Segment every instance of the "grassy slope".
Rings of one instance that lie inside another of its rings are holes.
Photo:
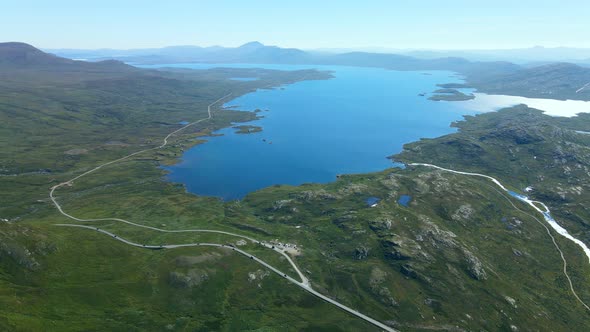
[[[392,170],[370,175],[346,176],[333,184],[272,187],[250,195],[244,201],[224,204],[214,200],[184,194],[182,188],[160,182],[159,172],[146,162],[132,162],[105,170],[103,180],[80,181],[73,187],[60,192],[59,197],[65,208],[79,216],[116,216],[164,228],[204,227],[222,229],[238,228],[240,232],[264,239],[288,239],[304,247],[304,255],[298,258],[301,267],[309,272],[315,288],[384,321],[393,321],[404,330],[458,325],[464,328],[498,330],[513,324],[524,330],[544,329],[547,325],[559,331],[569,328],[584,329],[588,327],[588,316],[570,295],[561,271],[561,261],[544,229],[532,218],[513,209],[487,181],[426,170]],[[165,241],[187,242],[200,241],[204,236],[164,236],[111,223],[100,226],[135,240],[158,244]],[[570,272],[581,296],[588,302],[590,295],[581,285],[587,284],[588,267],[585,258],[577,248],[559,238],[570,262]],[[487,279],[475,279],[470,252],[482,263]],[[384,198],[377,208],[367,208],[363,200],[371,195]],[[399,206],[396,201],[401,193],[413,196],[410,208]],[[49,208],[46,216],[38,212],[40,220],[59,220]],[[72,236],[80,236],[77,230],[59,231]],[[516,309],[505,297],[515,299]],[[468,206],[467,215],[460,212],[463,206]],[[203,312],[200,306],[193,306],[194,312]],[[224,314],[222,321],[231,318]],[[313,319],[303,315],[302,320]]]
[[[499,75],[495,77],[478,77],[478,74],[468,78],[469,83],[481,91],[490,94],[502,94],[535,98],[545,98],[566,100],[569,99],[590,101],[590,89],[582,88],[590,82],[590,69],[568,63],[555,63],[536,67],[523,69],[504,75]]]
[[[277,276],[271,275],[256,283],[248,281],[248,273],[257,271],[261,268],[241,257],[223,251],[197,248],[172,251],[144,251],[131,248],[96,234],[35,225],[30,227],[30,232],[44,232],[52,243],[58,243],[56,251],[38,260],[43,267],[33,272],[27,272],[5,281],[1,298],[3,305],[2,315],[5,326],[10,330],[30,331],[35,330],[74,331],[85,330],[105,330],[160,331],[172,326],[174,330],[219,330],[254,329],[263,326],[273,330],[298,330],[349,326],[351,330],[369,328],[357,321],[285,283]],[[189,285],[175,280],[173,273],[208,276],[197,285]],[[184,263],[183,258],[206,258],[206,262]],[[4,262],[3,271],[10,268],[10,262]]]
[[[589,201],[590,183],[588,179],[590,167],[590,136],[575,131],[590,131],[590,116],[585,114],[572,118],[559,118],[543,115],[541,111],[530,109],[524,106],[519,106],[514,108],[467,118],[465,122],[460,122],[455,125],[460,129],[458,133],[431,140],[424,140],[406,145],[403,153],[395,158],[402,161],[435,163],[441,166],[467,171],[482,172],[498,178],[519,191],[531,185],[536,189],[531,196],[549,205],[557,219],[563,222],[573,235],[590,244],[590,211],[585,203]]]
[[[380,319],[394,321],[404,330],[455,325],[465,328],[495,330],[514,324],[526,331],[550,326],[557,330],[587,328],[587,316],[572,299],[560,271],[560,260],[543,228],[530,218],[512,209],[498,193],[484,181],[425,170],[393,170],[370,175],[344,177],[332,184],[269,188],[251,195],[242,203],[235,202],[225,205],[210,199],[186,195],[181,188],[158,181],[160,174],[141,162],[134,162],[105,172],[107,187],[81,183],[59,194],[65,208],[81,216],[114,215],[165,228],[203,227],[227,229],[246,224],[252,231],[239,230],[262,239],[288,239],[304,247],[304,255],[297,259],[303,269],[309,271],[315,288]],[[143,251],[125,246],[98,234],[72,229],[61,229],[48,224],[67,221],[47,205],[29,219],[17,224],[6,225],[5,231],[20,227],[16,241],[25,244],[41,267],[12,276],[7,282],[31,283],[17,296],[6,294],[9,322],[24,327],[55,321],[57,331],[70,324],[73,329],[91,328],[107,314],[110,319],[108,329],[151,328],[158,330],[169,323],[214,329],[240,324],[270,328],[367,330],[371,328],[331,307],[319,302],[272,275],[265,278],[257,292],[248,293],[256,284],[248,282],[247,275],[261,268],[240,257],[224,256],[188,267],[179,263],[179,256],[197,256],[217,250],[192,249],[164,252]],[[155,244],[165,242],[192,242],[212,239],[204,235],[165,236],[112,223],[100,223],[101,227],[136,240]],[[587,284],[588,264],[575,247],[560,241],[568,256],[576,286]],[[208,273],[209,279],[196,287],[188,288],[171,281],[171,272],[186,273],[194,269]],[[488,279],[478,281],[472,277],[465,250],[474,254],[483,264]],[[364,200],[368,196],[384,197],[378,208],[366,208]],[[408,209],[395,202],[401,193],[411,195],[413,200]],[[452,217],[466,203],[474,210],[470,217]],[[506,300],[505,296],[516,299],[516,309]],[[581,287],[581,295],[588,301],[590,295]],[[230,238],[215,237],[215,241],[234,241]],[[29,238],[31,234],[43,234],[42,239]],[[276,265],[288,271],[283,262],[275,261]],[[21,262],[11,271],[23,271]],[[266,259],[277,260],[266,253],[260,253]],[[524,254],[515,256],[513,248]],[[358,254],[365,248],[367,257]]]
[[[88,72],[75,69],[47,72],[38,68],[0,68],[0,73],[12,79],[6,81],[0,80],[0,134],[3,138],[0,154],[0,180],[6,183],[6,188],[19,187],[17,192],[2,191],[0,199],[9,203],[0,207],[0,217],[11,219],[31,210],[35,200],[45,198],[45,192],[31,200],[38,186],[70,176],[73,171],[87,168],[108,160],[115,159],[134,151],[161,144],[161,139],[170,132],[181,127],[178,122],[198,120],[207,117],[207,105],[230,92],[237,96],[257,88],[289,83],[302,79],[327,78],[326,74],[309,71],[284,72],[260,70],[258,74],[261,79],[254,82],[239,82],[228,79],[244,72],[251,74],[251,70],[215,70],[196,72],[162,73],[153,71],[129,72]],[[193,138],[234,123],[256,119],[255,113],[226,110],[217,113],[212,120],[190,128],[180,134],[185,138],[159,155],[159,159],[173,158],[181,153],[181,149],[197,143]],[[34,73],[39,73],[35,79]]]
[[[56,193],[64,208],[78,216],[98,217],[115,216],[168,229],[199,227],[235,230],[261,239],[281,239],[299,244],[305,251],[297,260],[310,277],[315,288],[362,312],[405,330],[445,329],[508,330],[512,324],[523,330],[586,330],[590,328],[589,315],[571,297],[561,271],[561,261],[543,227],[527,215],[517,211],[486,181],[426,170],[390,170],[368,175],[346,176],[329,185],[277,186],[250,195],[242,202],[221,203],[217,200],[185,194],[183,188],[162,181],[162,171],[155,166],[176,156],[198,133],[230,124],[232,112],[217,112],[214,121],[177,140],[172,147],[99,171],[100,177],[86,178]],[[176,73],[157,78],[152,93],[171,93],[134,99],[135,90],[153,83],[151,77],[137,77],[137,85],[102,82],[93,89],[80,88],[77,93],[89,93],[70,105],[95,105],[84,110],[77,125],[71,118],[77,111],[65,108],[69,97],[60,98],[63,87],[55,88],[56,107],[47,120],[17,118],[3,127],[3,137],[29,137],[20,131],[35,127],[40,137],[49,137],[53,127],[72,126],[72,134],[48,139],[46,145],[33,141],[20,145],[15,138],[2,147],[14,161],[4,164],[5,174],[24,173],[24,175],[0,177],[3,190],[2,218],[20,219],[0,225],[0,327],[9,330],[307,330],[372,330],[370,326],[302,292],[272,274],[259,281],[248,281],[249,273],[265,273],[249,260],[214,249],[185,249],[174,251],[145,251],[129,247],[94,232],[54,227],[53,223],[68,222],[47,202],[47,188],[102,160],[108,160],[148,144],[148,137],[164,136],[178,121],[189,120],[220,94],[215,91],[201,95],[195,91],[216,87],[247,91],[262,82],[215,83],[219,76],[201,83],[197,77],[184,78],[180,84]],[[528,117],[511,117],[514,111],[497,113],[496,118],[479,117],[442,145],[436,140],[422,142],[422,148],[414,150],[413,161],[446,161],[438,151],[462,143],[471,128],[497,134],[495,119],[530,125]],[[114,223],[100,223],[101,227],[124,235],[133,240],[154,243],[203,240],[232,241],[236,239],[205,235],[163,235]],[[573,279],[582,298],[588,302],[588,263],[578,249],[568,242],[558,239],[568,258]],[[104,91],[124,97],[104,111],[125,110],[98,121],[92,117]],[[33,98],[35,91],[3,100],[29,104],[31,111],[43,113],[46,103]],[[254,247],[246,248],[290,272],[287,265],[275,256]],[[116,138],[129,146],[92,148],[112,139],[113,128],[122,129]],[[171,81],[202,97],[191,101],[191,93],[173,95],[180,87],[167,88]],[[59,158],[71,147],[92,149],[89,153]],[[495,175],[497,160],[492,158],[478,168]],[[363,200],[372,195],[383,199],[376,208],[367,208]],[[495,150],[486,146],[495,159],[507,155],[507,145]],[[413,196],[409,208],[396,202],[401,193]],[[283,83],[299,78],[273,73]],[[51,167],[51,173],[30,174],[26,172]],[[12,121],[11,107],[4,107],[4,118]],[[576,158],[584,158],[581,148],[574,151]],[[565,120],[557,126],[574,126]],[[45,167],[46,160],[58,161]]]
[[[261,216],[257,226],[277,230],[284,228],[281,237],[294,238],[307,250],[299,260],[303,267],[310,269],[314,285],[355,306],[363,306],[373,315],[383,320],[394,320],[405,330],[433,327],[439,328],[457,325],[470,330],[491,330],[508,329],[511,323],[525,330],[545,329],[548,325],[557,330],[565,330],[569,327],[588,328],[589,316],[571,297],[561,272],[561,261],[544,229],[536,221],[510,207],[503,196],[483,181],[436,172],[410,170],[406,171],[387,171],[379,174],[347,177],[327,186],[307,186],[296,188],[270,188],[249,196],[245,202],[254,207],[253,214]],[[582,285],[587,285],[589,268],[584,256],[568,242],[559,241],[568,254],[575,283],[588,302],[590,294]],[[481,263],[488,277],[477,281],[473,276],[473,265],[467,252],[473,253]],[[366,208],[364,199],[370,196],[385,197],[377,208]],[[396,203],[400,194],[411,194],[413,201],[408,209]],[[276,199],[291,200],[277,210]],[[462,216],[459,211],[466,206],[471,210],[469,216]],[[516,299],[517,309],[508,303],[506,296]],[[366,259],[359,253],[368,251]]]
[[[2,284],[0,326],[7,330],[161,330],[168,328],[191,330],[216,330],[255,329],[264,325],[272,330],[371,329],[364,322],[356,320],[287,284],[274,275],[266,276],[259,286],[248,280],[248,272],[256,272],[261,268],[240,256],[224,254],[207,262],[186,265],[178,262],[178,257],[208,255],[217,250],[198,248],[167,252],[144,252],[94,234],[55,227],[50,224],[69,221],[56,213],[47,198],[49,186],[72,176],[93,165],[157,143],[156,139],[179,127],[178,121],[205,118],[208,104],[230,91],[236,96],[257,88],[328,76],[310,71],[291,72],[236,70],[213,70],[196,73],[191,72],[124,74],[100,73],[100,78],[82,71],[63,76],[36,70],[2,68],[2,74],[20,79],[2,86],[2,136],[8,139],[2,142],[2,199],[1,216],[10,220],[1,224],[0,279]],[[182,134],[169,149],[142,156],[102,173],[102,178],[76,183],[75,192],[64,199],[83,206],[76,214],[112,215],[115,210],[135,218],[145,216],[155,219],[165,215],[179,215],[178,221],[166,221],[172,226],[182,223],[204,225],[223,216],[223,207],[217,200],[186,195],[181,188],[162,182],[162,171],[153,166],[176,157],[182,149],[196,143],[195,137],[238,121],[254,119],[255,113],[216,110],[214,119]],[[169,238],[112,227],[124,235],[134,233],[134,240],[189,241],[189,236]],[[255,73],[260,79],[254,82],[235,82],[228,78]],[[183,276],[210,275],[198,285],[183,283]],[[288,271],[287,265],[276,257],[268,257],[278,265]],[[85,149],[85,153],[63,154],[72,149]],[[121,189],[105,195],[104,189]],[[36,73],[39,80],[29,80]],[[233,240],[215,238],[219,242]]]

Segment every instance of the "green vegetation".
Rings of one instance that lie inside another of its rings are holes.
[[[150,146],[157,146],[166,134],[182,126],[177,123],[205,118],[208,104],[229,92],[236,96],[256,89],[287,84],[302,79],[326,79],[329,74],[312,71],[285,72],[258,70],[256,82],[237,82],[229,78],[243,75],[241,69],[175,72],[139,71],[121,64],[88,64],[45,57],[36,50],[18,44],[16,59],[39,59],[22,65],[10,57],[0,67],[2,76],[0,106],[2,143],[0,229],[0,330],[13,331],[51,330],[55,331],[104,330],[226,330],[266,328],[272,330],[371,330],[370,326],[311,296],[274,275],[266,275],[260,266],[240,256],[221,253],[216,249],[190,248],[171,251],[145,251],[130,247],[94,232],[53,226],[70,220],[58,214],[48,199],[48,188],[98,164]],[[214,119],[189,128],[173,138],[170,146],[112,166],[57,193],[58,199],[77,215],[100,216],[124,215],[130,219],[165,227],[238,228],[224,222],[224,207],[217,199],[188,196],[181,187],[163,182],[163,171],[156,166],[177,158],[183,149],[199,142],[196,138],[233,123],[255,119],[256,114],[214,108]],[[180,242],[198,239],[226,242],[236,238],[181,235],[175,237],[105,222],[96,224],[139,241],[158,243],[162,241]],[[214,255],[214,259],[192,264],[178,263],[182,256]],[[289,273],[287,265],[274,255],[264,258]],[[250,272],[260,276],[258,282],[249,279]],[[261,257],[268,253],[252,248]]]
[[[237,129],[235,133],[240,134],[249,134],[253,133],[260,132],[262,131],[262,127],[258,126],[250,125],[242,125],[238,126],[235,126],[232,128]]]
[[[237,96],[257,89],[291,83],[303,79],[323,79],[331,77],[327,73],[310,70],[287,72],[260,70],[256,82],[239,82],[230,79],[244,71],[251,74],[252,69],[216,69],[204,71],[185,70],[173,72],[140,70],[117,62],[92,63],[76,62],[49,56],[27,45],[10,43],[0,44],[0,94],[0,135],[3,139],[0,148],[0,180],[5,188],[18,188],[17,192],[3,189],[0,198],[4,203],[0,208],[0,218],[17,219],[29,211],[36,210],[37,201],[46,198],[46,187],[63,180],[74,171],[93,167],[105,161],[116,159],[132,152],[161,144],[161,139],[172,131],[181,127],[181,121],[207,118],[207,105],[228,93]],[[185,149],[200,142],[194,139],[237,122],[250,121],[258,117],[255,113],[216,108],[214,117],[209,121],[187,128],[168,149],[157,152],[154,158],[159,162],[174,160]],[[21,64],[19,58],[33,59],[37,62]]]
[[[394,159],[404,162],[418,162],[435,163],[440,166],[475,172],[481,172],[497,178],[521,192],[530,185],[534,188],[530,196],[547,204],[556,218],[576,237],[590,244],[590,211],[586,203],[590,198],[590,181],[587,176],[590,165],[590,136],[576,131],[590,131],[590,115],[584,114],[571,118],[565,118],[546,116],[540,111],[522,105],[496,112],[482,114],[475,117],[467,116],[466,121],[453,124],[460,129],[458,133],[430,140],[424,140],[406,145],[404,151]]]
[[[534,98],[546,98],[562,100],[590,100],[590,69],[568,63],[558,63],[529,68],[522,68],[505,71],[494,72],[492,62],[489,69],[466,72],[466,83],[453,83],[439,84],[440,87],[453,89],[460,88],[474,88],[483,93],[519,96]]]
[[[442,88],[445,89],[455,89],[464,88],[468,88],[468,86],[466,84],[462,83],[444,83],[442,84],[437,84],[437,86]]]
[[[182,122],[205,118],[207,105],[231,91],[235,96],[257,88],[287,84],[301,79],[328,78],[327,73],[260,71],[258,81],[240,82],[228,79],[240,76],[241,69],[217,71],[140,71],[113,63],[119,69],[108,72],[109,64],[64,64],[60,70],[46,64],[20,67],[13,62],[0,65],[0,72],[13,83],[0,81],[0,124],[2,163],[0,220],[0,330],[15,331],[145,330],[214,331],[372,331],[376,328],[312,296],[251,261],[223,249],[195,247],[170,250],[145,250],[126,245],[94,231],[53,225],[75,222],[59,214],[47,197],[49,188],[101,163],[153,145]],[[169,146],[108,166],[55,192],[64,210],[79,218],[115,217],[168,230],[203,228],[229,231],[269,241],[274,239],[299,245],[303,254],[294,258],[316,290],[385,323],[405,331],[446,330],[590,330],[590,315],[572,296],[562,270],[562,260],[542,225],[530,215],[530,209],[498,191],[490,181],[421,168],[391,169],[372,174],[342,176],[327,185],[275,186],[250,194],[244,200],[229,202],[187,194],[182,186],[165,182],[160,165],[174,161],[186,147],[200,142],[199,137],[236,122],[255,119],[256,113],[215,108],[212,120],[195,125],[171,139]],[[557,218],[587,242],[587,203],[590,137],[574,130],[590,131],[590,115],[571,119],[552,118],[523,106],[478,116],[456,124],[459,133],[409,144],[396,160],[431,163],[496,176],[514,189],[535,186],[534,196],[550,205]],[[104,221],[91,224],[140,243],[156,244],[207,241],[239,245],[236,237],[201,233],[162,233],[113,221]],[[578,247],[560,237],[555,237],[568,261],[568,271],[581,298],[590,303],[590,265]],[[289,265],[277,254],[250,243],[242,247],[293,276]],[[408,207],[396,203],[402,194],[413,197]],[[377,207],[368,207],[365,198],[380,197]]]
[[[315,288],[336,296],[355,307],[362,306],[377,319],[397,322],[396,326],[403,330],[439,328],[448,324],[470,330],[496,330],[515,326],[528,329],[543,329],[550,324],[556,331],[574,326],[583,329],[588,328],[588,315],[569,293],[561,271],[561,261],[543,227],[530,217],[515,210],[491,184],[483,180],[424,170],[388,170],[379,174],[341,177],[337,182],[326,186],[312,185],[295,188],[270,188],[248,196],[243,203],[254,207],[253,214],[262,219],[257,225],[278,231],[283,228],[281,238],[295,239],[304,249],[304,255],[298,258],[301,266],[309,270]],[[588,264],[580,250],[567,241],[560,241],[560,245],[566,249],[573,265],[570,269],[587,300],[590,294],[584,286],[587,282]],[[410,194],[414,200],[407,209],[396,202],[401,194]],[[384,198],[375,209],[367,207],[363,200],[371,196]],[[549,316],[539,317],[542,312]]]
[[[590,81],[590,69],[569,63],[557,63],[537,67],[522,69],[510,74],[489,78],[481,79],[477,77],[468,78],[469,84],[483,92],[491,94],[499,94],[521,96],[533,98],[545,98],[567,100],[565,99],[580,100],[590,100],[590,90],[588,88]]]
[[[452,88],[445,88],[439,89],[434,91],[434,95],[428,98],[429,100],[438,101],[462,101],[474,99],[476,97],[472,94],[466,94]]]

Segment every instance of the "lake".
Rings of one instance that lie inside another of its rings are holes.
[[[410,202],[411,202],[411,196],[407,195],[401,195],[399,199],[398,198],[398,203],[401,205],[405,207],[408,207]]]
[[[520,97],[521,96],[494,95],[490,95],[482,93],[474,93],[475,99],[466,101],[457,102],[458,106],[474,111],[485,112],[519,104],[525,104],[532,108],[543,110],[545,114],[553,116],[564,117],[573,117],[580,113],[590,113],[590,102],[577,100],[562,100]]]
[[[263,128],[262,132],[247,134],[235,134],[236,129],[228,128],[215,133],[223,135],[207,138],[208,142],[187,150],[176,165],[167,167],[169,181],[183,183],[189,192],[200,195],[215,196],[225,200],[240,199],[250,192],[276,184],[297,185],[310,182],[323,183],[334,181],[338,174],[364,173],[383,170],[395,166],[387,157],[401,151],[403,144],[425,138],[432,138],[454,132],[450,125],[454,121],[461,120],[463,115],[481,112],[475,103],[434,102],[427,99],[431,92],[437,89],[436,84],[462,81],[453,73],[441,71],[416,72],[396,71],[374,68],[331,66],[256,65],[244,64],[219,65],[203,64],[176,64],[159,66],[204,69],[215,67],[253,67],[289,70],[313,68],[333,71],[335,78],[329,80],[300,82],[286,86],[282,89],[260,90],[229,101],[224,105],[237,105],[240,110],[270,110],[259,113],[264,118],[249,123]],[[491,110],[495,105],[485,105]],[[418,94],[427,93],[425,97]]]

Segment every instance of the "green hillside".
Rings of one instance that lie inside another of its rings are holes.
[[[207,106],[225,94],[239,95],[257,89],[308,79],[328,79],[329,73],[313,71],[298,72],[256,71],[257,81],[239,82],[228,78],[252,75],[251,70],[165,71],[135,70],[120,63],[92,64],[69,62],[60,71],[42,61],[22,66],[12,63],[0,68],[3,77],[11,77],[11,83],[0,80],[0,136],[8,138],[0,143],[0,331],[370,331],[379,329],[311,295],[253,261],[227,248],[200,247],[154,250],[132,247],[94,230],[60,227],[54,224],[76,223],[60,214],[48,197],[50,188],[100,164],[139,150],[160,145],[163,137],[182,126],[178,122],[205,119]],[[582,331],[590,329],[590,312],[574,298],[563,270],[563,261],[541,219],[532,209],[501,192],[488,180],[419,167],[395,168],[376,173],[342,176],[334,183],[271,187],[249,194],[244,200],[224,203],[216,199],[188,194],[182,186],[163,181],[164,171],[159,166],[172,161],[207,132],[255,118],[257,113],[232,111],[215,106],[212,118],[174,136],[166,148],[153,150],[107,166],[54,192],[63,210],[79,218],[119,218],[163,230],[212,229],[236,233],[262,240],[296,244],[302,252],[292,257],[316,291],[401,331],[449,330],[454,331]],[[535,186],[534,197],[550,205],[556,218],[589,244],[586,206],[590,136],[575,131],[590,131],[590,117],[553,118],[522,106],[468,118],[455,125],[461,130],[448,136],[409,144],[396,160],[431,163],[460,170],[482,172],[496,177],[516,192],[529,185]],[[282,256],[255,243],[224,234],[195,232],[167,233],[114,221],[96,221],[93,226],[141,244],[219,243],[241,248],[294,277],[296,273]],[[578,246],[551,231],[567,262],[567,272],[580,299],[590,304],[590,263]],[[381,199],[374,208],[365,203],[370,196]],[[408,204],[398,202],[402,195],[410,196]]]

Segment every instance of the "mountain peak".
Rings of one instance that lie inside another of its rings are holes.
[[[5,68],[60,68],[61,72],[74,71],[76,72],[88,70],[102,72],[119,72],[136,70],[135,68],[117,60],[110,60],[94,62],[77,61],[65,58],[52,54],[44,52],[28,44],[19,42],[8,42],[4,43],[0,43],[0,67]]]
[[[41,51],[31,45],[21,42],[3,42],[5,43],[0,43],[0,50],[9,50],[7,49],[16,50],[17,50],[39,51],[40,52]]]
[[[251,49],[256,48],[260,48],[266,46],[261,43],[257,41],[251,41],[253,42],[249,42],[240,46],[239,48],[249,48]]]
[[[16,65],[46,64],[56,64],[71,63],[72,60],[61,58],[51,54],[46,53],[28,44],[19,42],[8,42],[4,43],[0,43],[0,63],[6,63]]]

